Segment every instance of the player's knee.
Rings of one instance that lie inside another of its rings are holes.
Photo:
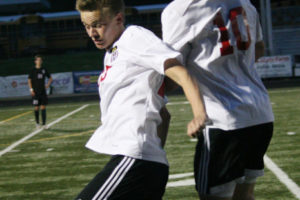
[[[256,182],[257,177],[253,176],[245,176],[244,181],[243,183],[246,184],[255,184]]]
[[[233,200],[255,200],[254,193],[254,188],[257,177],[251,176],[245,176],[243,180],[244,181],[238,182],[238,183],[235,189],[233,197]]]
[[[202,197],[205,197],[204,200],[231,200],[233,196],[236,184],[236,182],[234,181],[232,181],[225,184],[216,186],[210,188],[210,195],[204,196]]]

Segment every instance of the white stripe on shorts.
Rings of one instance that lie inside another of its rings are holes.
[[[207,193],[208,181],[208,170],[210,157],[209,150],[210,152],[210,147],[209,126],[206,126],[205,130],[203,130],[204,142],[204,148],[202,152],[201,151],[201,156],[199,168],[198,180],[197,180],[199,184],[198,192],[202,194],[206,194]]]
[[[135,159],[127,157],[124,157],[122,160],[116,167],[112,173],[106,181],[100,188],[99,190],[93,198],[92,200],[106,200],[112,193],[113,192],[124,177],[134,163],[135,161]]]

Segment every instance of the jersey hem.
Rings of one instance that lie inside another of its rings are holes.
[[[116,152],[111,151],[107,151],[96,149],[88,145],[85,146],[85,147],[95,152],[100,154],[113,155],[121,155],[131,157],[136,159],[145,160],[149,161],[156,162],[163,164],[167,166],[169,166],[169,164],[166,157],[158,157],[154,155],[147,155],[141,154],[143,155],[137,155],[124,151],[114,151]]]
[[[252,121],[250,123],[250,121],[245,123],[245,122],[241,123],[227,124],[229,125],[218,123],[213,123],[213,126],[216,128],[218,128],[226,131],[239,129],[253,126],[262,124],[274,122],[274,118],[272,118],[270,119],[256,121]]]

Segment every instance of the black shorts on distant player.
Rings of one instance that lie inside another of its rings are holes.
[[[44,106],[48,104],[48,98],[46,92],[47,91],[43,91],[43,92],[39,94],[35,94],[32,98],[32,105],[35,106],[39,106],[44,105]]]

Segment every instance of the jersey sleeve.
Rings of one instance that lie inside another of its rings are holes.
[[[209,27],[215,16],[219,12],[219,8],[216,6],[211,7],[210,1],[204,1],[182,0],[180,1],[174,1],[165,8],[161,16],[162,30],[163,41],[171,45],[175,49],[183,53],[189,45],[187,44],[193,43],[194,38],[201,38],[206,37],[208,31],[210,31]],[[211,9],[207,9],[208,6]]]
[[[176,51],[171,47],[165,43],[155,35],[155,34],[148,30],[141,27],[135,27],[134,33],[134,37],[132,37],[134,45],[130,47],[134,49],[136,56],[138,64],[141,65],[148,68],[152,68],[161,74],[164,74],[164,62],[168,59],[172,58],[176,58],[178,61],[182,62],[182,57],[180,53],[181,52]]]
[[[182,18],[181,13],[177,12],[177,10],[173,10],[172,7],[167,7],[163,12],[161,16],[162,30],[162,37],[164,42],[171,45],[177,50],[181,51],[181,50],[185,44],[189,42],[189,37],[190,31],[186,25],[186,23]]]

